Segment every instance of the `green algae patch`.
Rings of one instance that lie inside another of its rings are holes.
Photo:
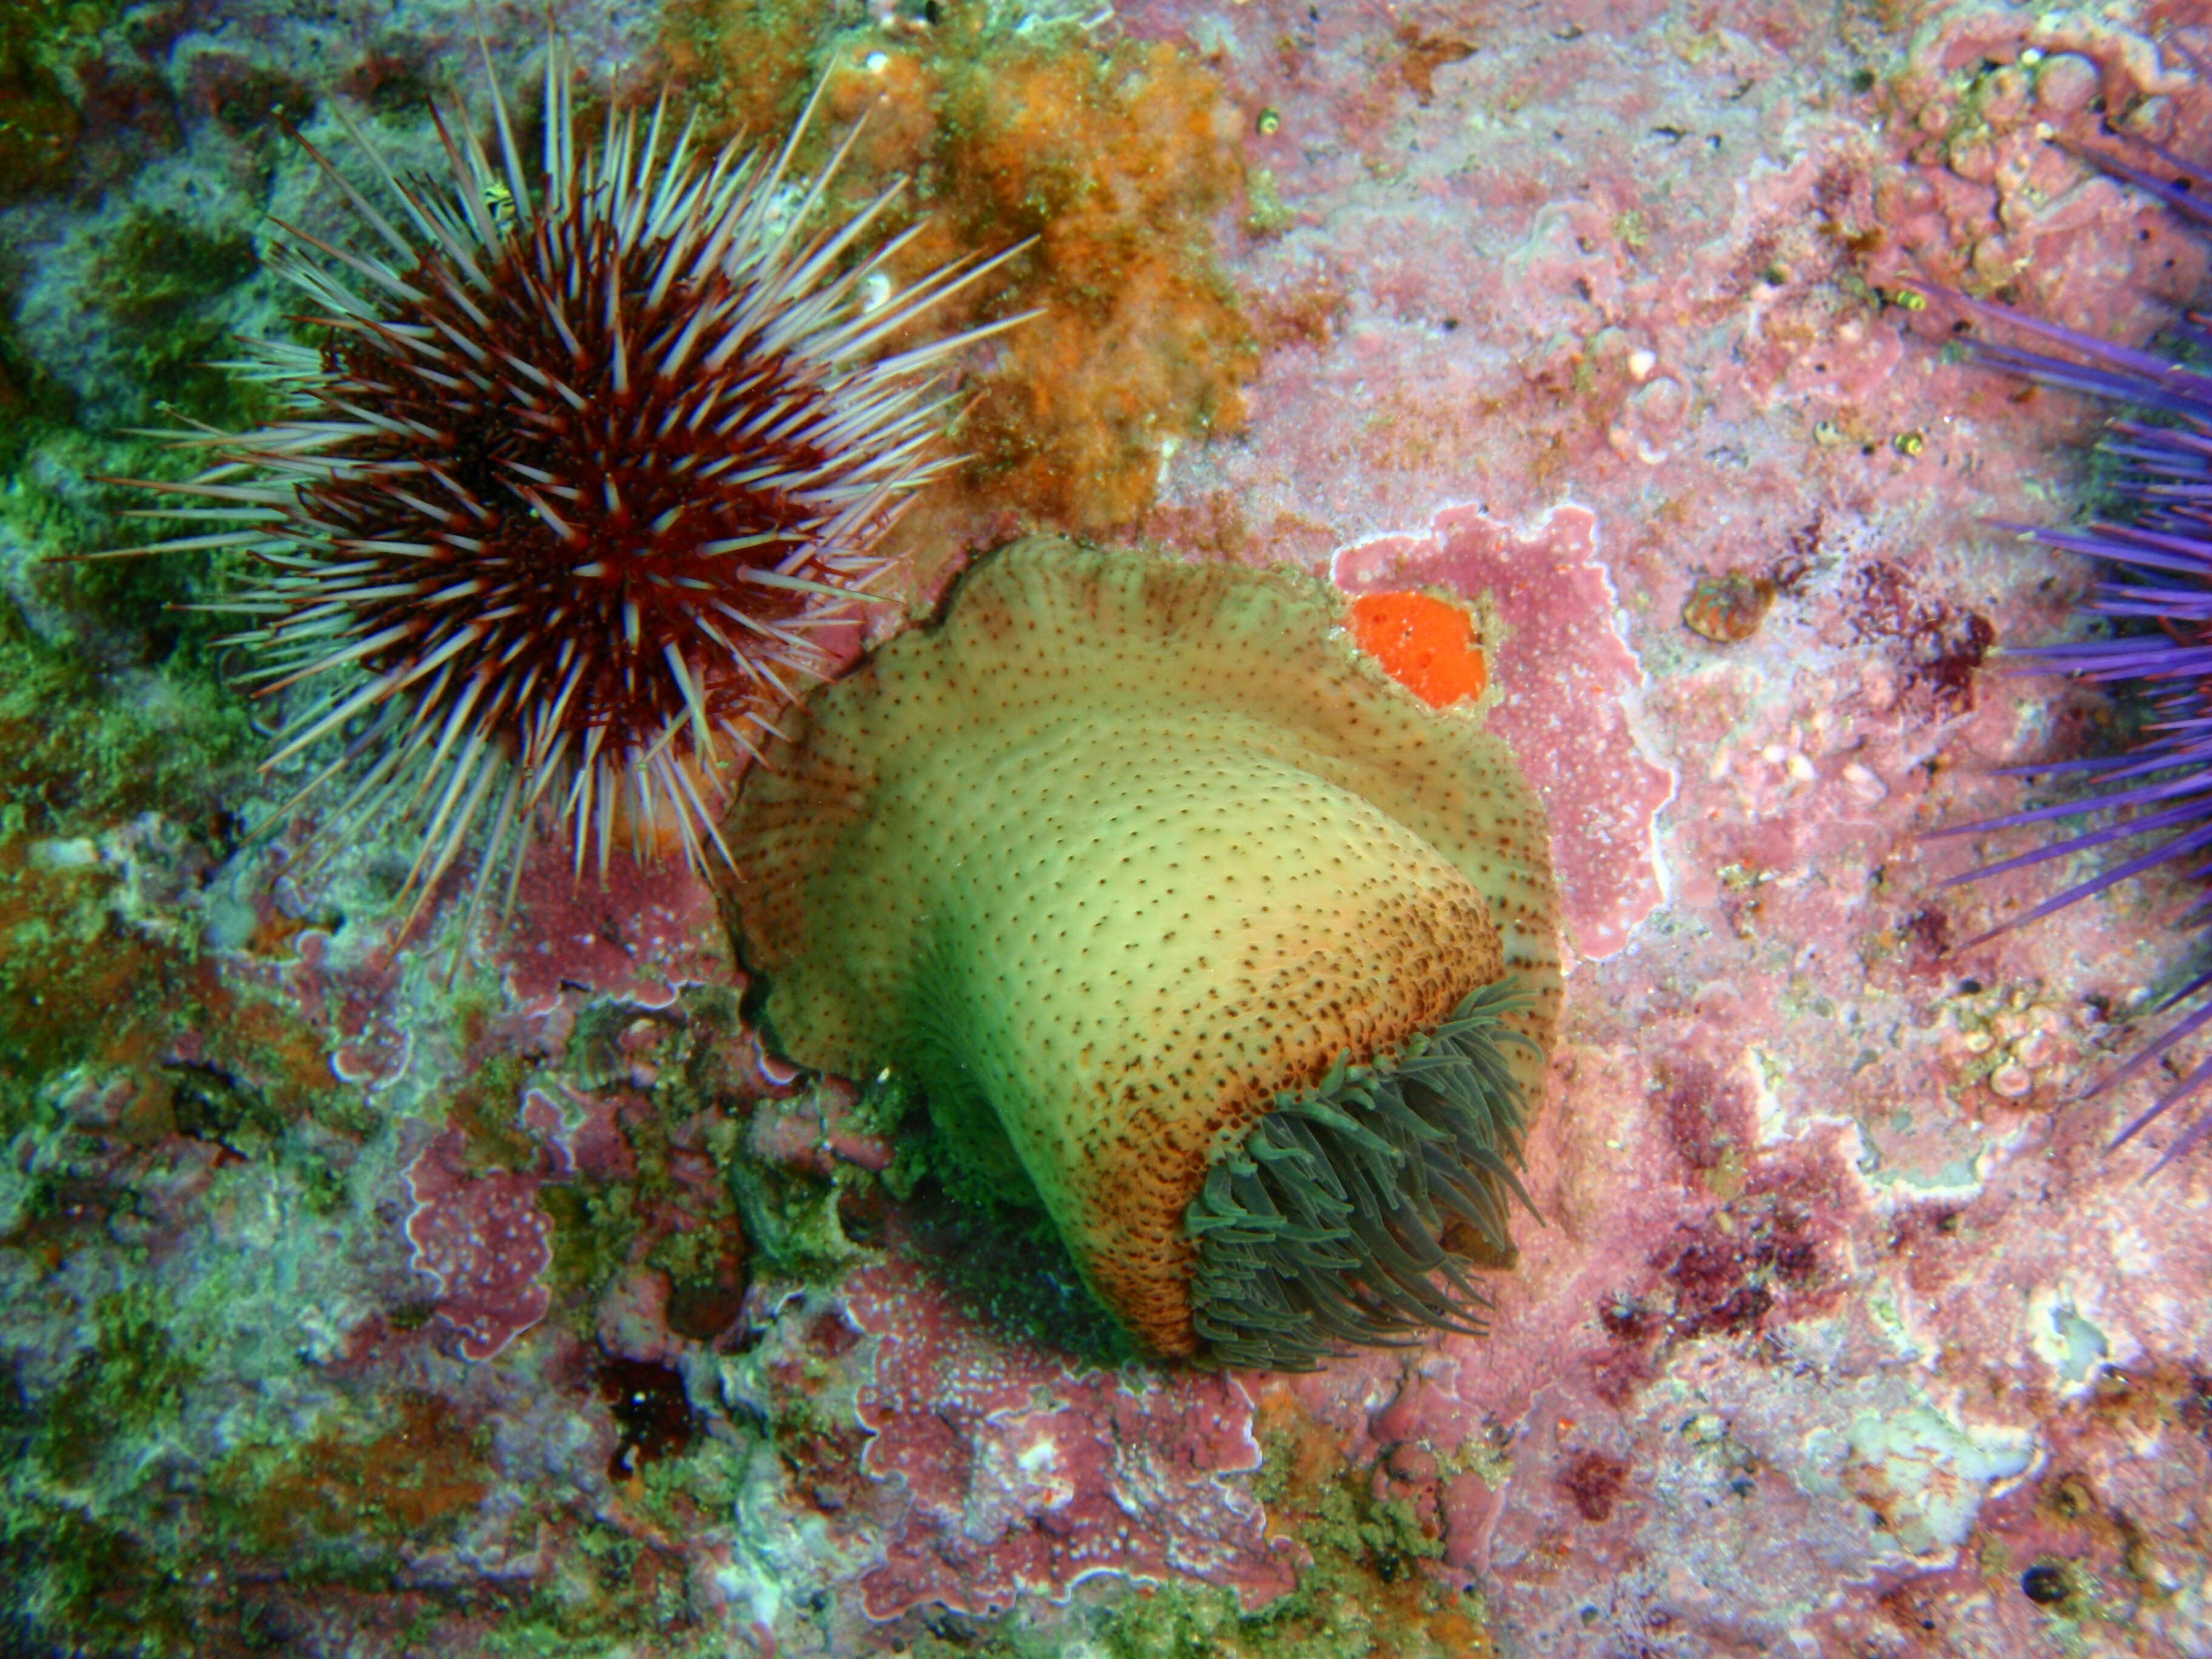
[[[539,1187],[535,1202],[554,1222],[552,1264],[548,1274],[556,1304],[575,1322],[588,1321],[594,1300],[621,1271],[642,1227],[634,1184],[624,1182],[599,1185],[569,1182]]]
[[[1411,1620],[1399,1614],[1388,1591],[1377,1600],[1373,1583],[1358,1575],[1339,1582],[1325,1547],[1308,1577],[1317,1585],[1254,1613],[1243,1611],[1233,1590],[1202,1584],[1119,1584],[1091,1590],[1066,1620],[1045,1620],[1028,1607],[988,1620],[953,1615],[937,1620],[905,1650],[915,1659],[1492,1659],[1498,1650],[1484,1626],[1486,1610],[1480,1597],[1452,1598],[1446,1612]]]
[[[250,429],[269,414],[273,400],[265,388],[216,366],[235,354],[232,319],[218,302],[261,270],[253,238],[246,228],[217,233],[198,229],[171,212],[148,212],[127,221],[89,273],[94,294],[111,319],[128,331],[132,342],[127,376],[161,407],[226,429]]]
[[[135,1288],[100,1298],[90,1310],[94,1343],[72,1367],[70,1385],[54,1393],[32,1437],[27,1460],[66,1486],[91,1482],[102,1463],[120,1452],[130,1437],[174,1420],[198,1366],[179,1352],[163,1322],[162,1299],[151,1289]]]
[[[690,1607],[688,1576],[679,1557],[612,1526],[586,1522],[576,1527],[550,1582],[523,1598],[482,1637],[480,1650],[490,1659],[617,1659],[649,1651],[657,1659],[718,1659],[731,1650],[727,1633],[708,1628]]]
[[[102,880],[110,873],[97,839],[146,814],[157,814],[181,832],[225,851],[235,830],[234,799],[252,783],[251,759],[258,747],[247,702],[223,685],[215,641],[234,623],[186,609],[209,596],[207,561],[147,559],[80,560],[66,556],[145,538],[146,532],[118,517],[122,493],[92,478],[145,460],[177,467],[142,444],[100,439],[33,420],[2,425],[26,446],[0,479],[0,545],[17,561],[0,569],[7,591],[0,604],[0,860],[19,896],[0,895],[0,939],[40,915],[60,930],[82,933],[91,925],[76,912],[88,876]],[[82,843],[37,849],[39,842]]]
[[[733,1146],[723,1163],[723,1176],[743,1221],[745,1236],[769,1267],[793,1279],[812,1282],[832,1282],[852,1267],[868,1259],[869,1249],[849,1236],[845,1219],[847,1194],[866,1187],[871,1179],[865,1172],[842,1165],[829,1177],[820,1177],[755,1158]]]
[[[106,902],[115,878],[100,869],[54,869],[41,863],[21,840],[0,842],[0,1124],[13,1129],[28,1121],[33,1090],[50,1073],[79,1062],[103,1057],[126,1064],[147,1059],[149,1045],[134,1029],[141,1018],[157,1013],[185,984],[190,967],[187,955],[116,927]]]
[[[83,123],[64,76],[64,66],[125,9],[118,0],[12,0],[0,13],[0,202],[56,188],[66,181]]]
[[[200,915],[152,892],[173,866],[188,870],[220,854],[232,831],[213,788],[245,744],[243,721],[179,722],[198,742],[116,701],[81,665],[19,637],[0,645],[0,1126],[13,1130],[74,1116],[130,1146],[144,1146],[173,1132],[222,1146],[241,1157],[301,1156],[314,1164],[328,1200],[337,1201],[327,1158],[337,1141],[358,1141],[366,1130],[356,1095],[331,1079],[323,1034],[264,994],[222,984],[201,954]],[[175,1037],[195,1031],[198,1045],[189,1060],[169,1052]]]
[[[702,1437],[684,1454],[654,1462],[617,1485],[588,1516],[574,1509],[545,1517],[561,1546],[549,1570],[520,1594],[482,1638],[482,1652],[507,1659],[583,1659],[650,1654],[656,1659],[720,1659],[732,1648],[727,1623],[702,1611],[681,1540],[723,1528],[745,1482],[757,1443],[748,1440],[733,1444]]]
[[[173,609],[205,597],[195,574],[161,561],[49,562],[33,563],[21,577],[26,599],[40,611],[46,636],[34,635],[14,605],[0,605],[0,836],[57,836],[94,833],[139,813],[155,810],[186,823],[208,824],[223,811],[222,786],[246,781],[254,742],[245,706],[219,683],[211,641],[226,625]],[[0,486],[0,513],[26,543],[52,552],[100,546],[115,523],[16,477]],[[97,449],[72,459],[97,465]]]
[[[129,221],[105,250],[92,275],[95,289],[112,315],[143,327],[174,326],[204,300],[252,277],[260,269],[252,235],[242,230],[220,235],[195,229],[173,212],[144,212]]]
[[[518,1109],[532,1066],[525,1055],[507,1050],[495,1050],[478,1066],[471,1068],[447,1101],[447,1125],[461,1130],[467,1141],[466,1165],[472,1175],[490,1170],[527,1170],[541,1156],[538,1144],[521,1127]],[[478,1006],[465,1011],[462,1024],[465,1038],[473,1048],[480,1039],[489,1006]]]
[[[66,428],[74,414],[75,399],[52,374],[25,349],[14,316],[19,297],[7,286],[0,283],[0,477],[14,488],[11,476],[41,439],[55,429]]]
[[[1263,1455],[1254,1492],[1267,1508],[1273,1532],[1295,1539],[1310,1558],[1293,1593],[1254,1615],[1281,1651],[1316,1655],[1318,1659],[1361,1659],[1369,1655],[1483,1658],[1498,1651],[1487,1631],[1487,1604],[1480,1594],[1462,1590],[1442,1565],[1443,1542],[1437,1522],[1425,1522],[1381,1462],[1355,1466],[1345,1461],[1338,1432],[1310,1418],[1279,1384],[1261,1395],[1255,1429]]]
[[[167,1656],[195,1653],[203,1628],[192,1598],[177,1580],[173,1560],[128,1531],[93,1518],[76,1505],[58,1501],[27,1501],[11,1493],[0,1514],[0,1572],[12,1592],[0,1638],[16,1638],[27,1651]],[[55,1648],[51,1641],[65,1634],[75,1648]]]
[[[114,1495],[134,1492],[139,1465],[173,1432],[185,1392],[201,1368],[178,1347],[162,1322],[161,1301],[151,1290],[134,1289],[100,1297],[84,1311],[92,1340],[76,1358],[64,1384],[35,1404],[15,1395],[4,1413],[19,1452],[0,1475],[0,1573],[11,1585],[10,1611],[32,1629],[70,1632],[82,1640],[112,1642],[127,1638],[143,1651],[182,1651],[185,1604],[155,1540],[118,1514]]]

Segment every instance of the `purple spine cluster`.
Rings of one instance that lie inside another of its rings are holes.
[[[2140,714],[2135,742],[2123,753],[2014,769],[2085,777],[2095,786],[2087,796],[1941,832],[1954,836],[2097,814],[2114,814],[2107,822],[1951,879],[1948,887],[2124,841],[2147,844],[2091,878],[2069,887],[1993,932],[2031,922],[2161,865],[2172,864],[2197,878],[2212,869],[2212,377],[2173,359],[2179,355],[2212,364],[2212,325],[2194,314],[2167,337],[2174,356],[2125,349],[1988,303],[1960,299],[1968,313],[2065,349],[2065,358],[1977,337],[1964,343],[1977,360],[2038,384],[2104,398],[2126,411],[2109,422],[2102,447],[2118,462],[2110,518],[2062,529],[2011,523],[1999,526],[2101,562],[2082,610],[2104,622],[2092,637],[2022,652],[2026,665],[2102,684]],[[2090,1092],[2101,1093],[2146,1068],[2212,1021],[2212,970],[2197,974],[2160,1006],[2189,1010]],[[2174,185],[2101,155],[2090,157],[2110,172],[2160,196],[2191,221],[2212,229],[2211,178],[2159,151],[2189,182]],[[2206,1059],[2126,1125],[2112,1143],[2116,1149],[2212,1081],[2212,1059]],[[2212,1111],[2205,1111],[2173,1140],[2153,1168],[2163,1168],[2212,1133]],[[2185,914],[2185,929],[2212,926],[2212,889]]]

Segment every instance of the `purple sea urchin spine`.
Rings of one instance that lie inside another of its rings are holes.
[[[2166,358],[2114,345],[1984,302],[1960,301],[1971,314],[2020,329],[2078,354],[2078,362],[1976,338],[1965,343],[1977,359],[2036,383],[2104,398],[2166,418],[2112,420],[2103,448],[2123,465],[2114,487],[2132,517],[2064,530],[2011,523],[2000,526],[2050,546],[2106,562],[2082,608],[2116,626],[2111,635],[2039,647],[2021,653],[2033,667],[2068,673],[2137,701],[2146,716],[2138,740],[2124,754],[2009,769],[2015,774],[2082,775],[2101,786],[2088,797],[1937,832],[1954,836],[2101,812],[2124,813],[2118,820],[1950,878],[1946,888],[2137,837],[2155,837],[2150,847],[2072,886],[1980,938],[2035,921],[2160,865],[2176,864],[2197,876],[2212,844],[2212,377]],[[2197,1005],[2090,1091],[2093,1097],[2132,1077],[2212,1021],[2212,999]],[[2121,1130],[2112,1145],[2120,1146],[2212,1081],[2212,1060],[2203,1060]],[[2212,1112],[2203,1112],[2172,1142],[2153,1167],[2161,1169],[2212,1133]],[[2161,1005],[2161,1012],[2188,1002],[2212,985],[2212,972],[2197,975]],[[2194,317],[2175,331],[2185,343],[2212,352],[2212,334]],[[2187,911],[2184,924],[2200,928],[2212,921],[2212,892]]]
[[[817,635],[874,601],[882,538],[910,494],[951,462],[932,453],[946,401],[929,372],[1004,321],[887,356],[901,330],[1004,259],[961,261],[895,290],[888,270],[916,228],[863,249],[901,189],[894,185],[844,223],[809,230],[852,138],[811,182],[790,178],[800,126],[772,157],[725,149],[702,166],[690,125],[668,143],[666,106],[613,119],[598,149],[579,152],[566,59],[556,40],[548,48],[541,179],[533,188],[495,76],[492,150],[458,120],[438,120],[451,174],[436,188],[398,175],[356,125],[340,117],[390,200],[380,206],[310,146],[316,164],[356,210],[371,246],[346,249],[285,225],[274,266],[312,298],[325,343],[255,342],[247,369],[292,397],[287,417],[254,432],[164,434],[212,453],[216,465],[189,483],[145,485],[198,504],[144,515],[200,519],[214,527],[138,551],[238,549],[259,573],[212,608],[252,619],[232,641],[257,653],[264,696],[300,689],[265,769],[342,743],[276,814],[278,823],[345,787],[321,819],[316,858],[394,815],[419,830],[410,926],[477,834],[484,839],[471,916],[496,872],[514,875],[541,817],[562,821],[578,873],[594,854],[602,875],[621,821],[640,849],[664,825],[696,866],[718,842],[719,793],[777,708],[834,666]]]

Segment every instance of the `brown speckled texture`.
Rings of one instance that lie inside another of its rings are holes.
[[[1351,649],[1335,593],[1302,577],[1200,567],[1037,538],[992,556],[963,581],[941,625],[898,640],[806,707],[803,726],[750,776],[726,826],[737,871],[724,890],[748,967],[768,976],[767,1018],[792,1059],[845,1075],[918,1072],[940,1122],[987,1165],[1007,1141],[1099,1296],[1156,1352],[1193,1352],[1182,1215],[1212,1160],[1240,1139],[1279,1093],[1315,1083],[1341,1051],[1364,1060],[1437,1024],[1468,992],[1514,973],[1536,999],[1514,1022],[1546,1048],[1558,1018],[1557,905],[1542,817],[1505,747],[1469,712],[1434,714]]]

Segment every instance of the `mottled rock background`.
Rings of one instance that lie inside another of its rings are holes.
[[[1063,1274],[948,1206],[899,1132],[896,1087],[793,1077],[758,1050],[710,902],[680,870],[622,871],[607,893],[533,867],[515,918],[447,972],[458,927],[396,945],[404,847],[355,846],[308,881],[247,834],[281,796],[208,618],[204,565],[51,563],[136,533],[106,476],[176,469],[131,428],[252,419],[261,394],[211,367],[228,331],[280,328],[289,304],[259,273],[264,214],[339,231],[343,210],[281,127],[343,152],[337,102],[424,166],[434,88],[483,95],[466,7],[30,2],[0,27],[0,884],[1,1650],[28,1653],[2039,1654],[2212,1652],[2211,1162],[2140,1179],[2173,1129],[2103,1154],[2159,1077],[2077,1103],[2188,977],[2183,878],[2129,883],[2017,933],[1964,944],[2098,866],[2087,858],[1950,890],[1942,880],[2032,842],[1927,833],[2063,796],[1997,769],[2099,750],[2122,718],[2099,696],[2004,668],[2004,649],[2065,636],[2087,572],[1989,523],[2063,520],[2093,488],[2097,411],[1950,361],[1950,313],[1906,284],[1959,285],[2134,343],[2202,287],[2204,246],[2051,140],[2212,153],[2211,20],[2193,3],[2043,13],[1999,4],[1132,4],[1059,15],[984,5],[556,7],[595,82],[635,97],[668,80],[717,132],[785,119],[818,74],[839,116],[876,106],[860,170],[907,168],[956,246],[1044,239],[985,305],[1046,302],[1048,319],[967,364],[966,468],[909,521],[916,606],[966,552],[1034,525],[1376,582],[1455,584],[1500,618],[1494,710],[1552,804],[1578,962],[1528,1183],[1540,1207],[1487,1338],[1357,1357],[1304,1378],[1097,1370],[1097,1334]],[[525,84],[542,9],[483,9],[501,73]]]

